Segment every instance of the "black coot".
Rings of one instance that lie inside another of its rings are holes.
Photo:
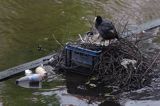
[[[98,31],[101,37],[105,40],[109,40],[110,42],[111,39],[115,39],[115,38],[119,39],[118,34],[114,26],[111,21],[107,20],[103,20],[101,16],[97,16],[95,20],[95,27]]]

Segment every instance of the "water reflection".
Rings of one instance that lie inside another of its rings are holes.
[[[66,80],[66,86],[58,86],[54,88],[48,89],[41,88],[41,92],[35,92],[32,94],[36,95],[51,96],[55,95],[56,97],[59,101],[61,106],[67,106],[71,105],[76,106],[108,106],[119,106],[121,105],[117,103],[112,99],[113,100],[109,100],[110,97],[106,97],[109,99],[105,101],[105,97],[101,95],[103,95],[107,88],[105,88],[101,86],[95,87],[96,88],[91,88],[85,85],[85,83],[88,79],[88,77],[71,73],[64,75]]]
[[[20,82],[16,85],[26,88],[42,88],[42,82],[35,82],[25,81],[21,81],[23,82]]]
[[[98,106],[122,106],[120,104],[113,101],[106,101],[102,103]]]
[[[160,101],[158,101],[146,100],[140,101],[136,100],[134,101],[130,101],[126,103],[125,102],[125,106],[159,106],[160,105]]]
[[[107,97],[108,100],[106,100],[105,96],[103,96],[107,93],[111,93],[112,90],[109,88],[103,86],[103,84],[99,83],[100,84],[96,83],[96,87],[93,87],[93,88],[86,85],[86,83],[89,79],[89,77],[86,77],[84,76],[71,73],[69,73],[65,75],[66,79],[66,82],[67,92],[71,94],[76,96],[78,98],[83,100],[83,99],[87,100],[88,105],[89,104],[92,104],[94,106],[93,104],[96,103],[97,103],[101,106],[119,106],[121,105],[117,103],[112,99],[112,95],[111,97]],[[72,100],[71,104],[73,102]],[[91,82],[94,83],[96,82]],[[77,103],[76,106],[78,105]],[[82,106],[84,105],[79,105]],[[104,101],[105,99],[106,101]]]

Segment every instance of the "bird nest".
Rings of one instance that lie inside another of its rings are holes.
[[[149,84],[150,80],[150,72],[153,70],[149,69],[149,65],[150,61],[142,55],[138,48],[131,43],[125,40],[121,40],[119,43],[119,41],[115,42],[104,48],[103,52],[100,57],[100,61],[96,64],[94,70],[98,72],[97,77],[97,78],[102,80],[105,84],[106,85],[115,86],[121,89],[122,90],[130,90],[137,89],[143,87],[148,84]]]
[[[152,60],[151,60],[147,57],[144,56],[139,49],[135,46],[134,42],[131,42],[125,39],[120,38],[122,39],[116,41],[112,43],[107,46],[105,46],[89,43],[74,43],[81,47],[92,50],[102,50],[102,52],[99,57],[99,61],[97,61],[93,68],[92,74],[91,77],[97,80],[93,80],[96,82],[100,81],[102,83],[106,86],[115,87],[119,90],[125,91],[137,89],[141,88],[151,83],[151,73],[152,71],[151,66]],[[59,65],[57,66],[60,66],[65,63],[64,58],[58,62]],[[61,56],[64,57],[64,53],[63,52]],[[69,68],[72,69],[72,68],[73,67]]]
[[[124,39],[119,40],[121,41],[117,41],[108,45],[109,46],[98,46],[94,44],[89,44],[84,43],[80,45],[81,47],[86,48],[93,50],[97,50],[97,48],[99,48],[103,51],[102,52],[100,55],[99,60],[95,65],[93,70],[94,74],[93,72],[94,78],[95,76],[97,80],[101,80],[105,85],[117,87],[120,89],[118,90],[129,90],[138,89],[143,87],[150,83],[151,79],[151,75],[150,72],[152,72],[150,65],[151,61],[146,57],[143,56],[141,52],[133,43],[128,41]]]

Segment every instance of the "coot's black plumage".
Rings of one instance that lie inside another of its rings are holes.
[[[104,40],[108,40],[115,39],[115,38],[119,39],[118,34],[114,26],[111,21],[107,20],[103,20],[101,16],[97,16],[95,22],[95,27],[98,31],[100,35]]]

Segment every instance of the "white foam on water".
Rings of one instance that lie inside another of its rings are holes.
[[[129,101],[125,103],[125,106],[160,106],[160,101],[144,100],[141,101],[137,100],[132,101],[134,100],[130,101]]]

